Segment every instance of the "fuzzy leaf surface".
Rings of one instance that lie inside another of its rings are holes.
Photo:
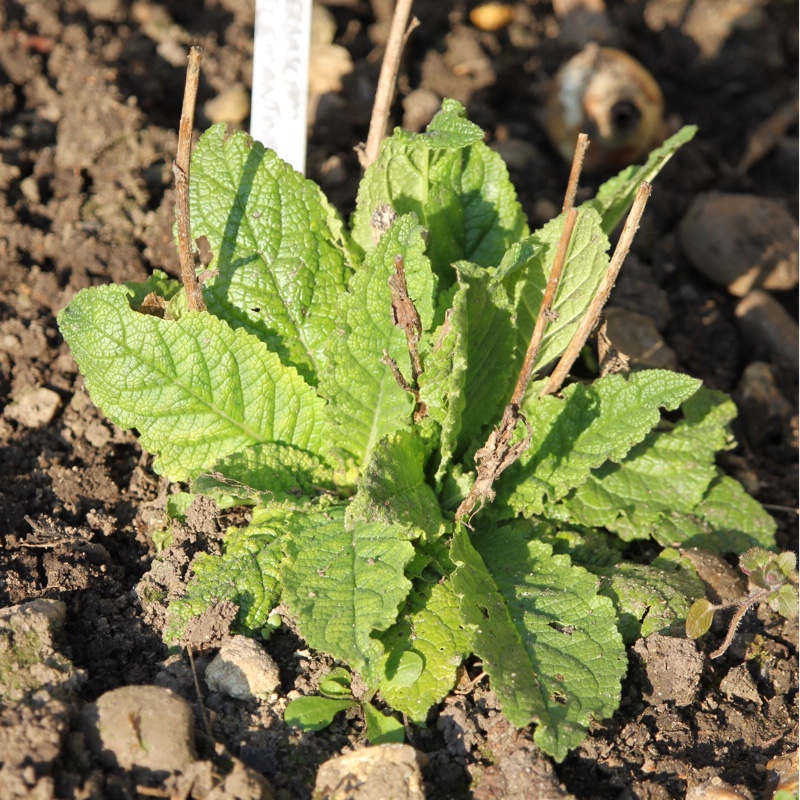
[[[125,286],[111,285],[82,290],[59,315],[59,326],[81,370],[94,403],[119,427],[139,429],[141,445],[156,456],[154,469],[173,480],[185,480],[212,466],[218,459],[254,444],[276,441],[318,454],[327,449],[324,403],[292,367],[287,367],[257,339],[242,330],[234,330],[211,314],[191,313],[174,322],[131,311]]]
[[[443,289],[452,284],[454,277],[449,265],[464,259],[485,267],[498,265],[508,247],[528,233],[527,225],[503,160],[482,142],[483,134],[479,128],[466,120],[463,106],[454,100],[446,100],[425,133],[418,134],[395,130],[394,135],[382,143],[379,157],[367,170],[360,184],[353,224],[353,240],[366,253],[373,248],[370,224],[374,210],[381,204],[388,204],[400,215],[413,212],[430,234],[427,252],[435,272],[443,281]]]
[[[250,525],[240,529],[231,529],[225,537],[222,556],[200,554],[192,564],[194,579],[190,582],[184,595],[170,604],[164,638],[167,643],[179,643],[188,623],[222,601],[230,600],[240,607],[234,624],[236,632],[253,634],[265,625],[270,612],[278,602],[280,594],[279,579],[279,566],[283,555],[278,543],[295,512],[275,505],[256,511]]]
[[[408,531],[407,535],[415,538],[423,534],[434,538],[441,532],[444,522],[439,505],[433,491],[426,481],[424,469],[427,454],[422,440],[415,434],[408,431],[400,431],[381,440],[376,447],[368,464],[361,477],[356,495],[348,507],[346,521],[348,527],[360,522],[372,522],[397,526]]]
[[[359,467],[365,466],[376,443],[384,436],[410,425],[413,396],[399,387],[389,366],[381,361],[385,351],[393,358],[408,381],[411,376],[411,365],[405,333],[392,321],[392,297],[388,279],[395,274],[395,255],[403,256],[409,295],[414,302],[425,330],[432,324],[435,280],[424,254],[422,230],[412,214],[398,219],[351,279],[347,295],[342,300],[341,317],[326,346],[329,367],[321,377],[320,392],[331,401],[330,413],[334,423],[333,443],[355,457]]]
[[[523,411],[533,430],[531,445],[522,455],[508,477],[509,503],[514,510],[529,516],[543,513],[545,497],[555,502],[588,478],[592,470],[608,461],[619,462],[660,420],[660,407],[675,410],[698,389],[700,382],[690,377],[663,370],[648,370],[627,376],[611,375],[594,381],[591,385],[572,384],[563,390],[563,399],[550,396],[536,397],[525,403]]]
[[[652,151],[644,165],[633,165],[626,168],[618,175],[601,185],[595,197],[583,204],[595,209],[602,217],[602,229],[609,236],[628,211],[632,204],[641,181],[651,182],[680,147],[692,139],[698,131],[697,126],[688,125],[669,138],[659,147]]]
[[[562,355],[585,313],[608,267],[608,239],[601,227],[601,218],[593,209],[581,208],[578,213],[564,269],[552,309],[557,318],[547,326],[537,360],[537,365],[541,367]],[[505,283],[516,307],[517,321],[516,363],[518,372],[527,349],[539,311],[565,222],[565,215],[561,214],[530,236],[532,256],[527,260],[502,265],[495,278]]]
[[[639,444],[633,447],[619,464],[607,463],[592,472],[587,480],[557,506],[549,507],[548,516],[592,527],[604,527],[615,532],[625,541],[651,537],[654,525],[662,518],[676,515],[690,515],[704,498],[717,473],[714,459],[716,451],[732,446],[727,424],[735,414],[735,407],[724,394],[703,389],[695,394],[683,405],[684,419],[667,431],[653,431]]]
[[[450,581],[441,583],[427,584],[414,589],[409,597],[402,619],[381,638],[388,655],[384,669],[385,677],[380,686],[381,695],[393,708],[408,715],[410,719],[420,725],[424,724],[429,709],[444,698],[454,687],[458,667],[471,651],[470,637],[464,628],[458,599]],[[396,668],[406,654],[416,654],[422,662],[421,674],[412,682],[395,681]]]
[[[666,549],[649,565],[624,562],[609,570],[598,571],[604,577],[601,594],[610,598],[616,607],[619,618],[618,624],[625,643],[630,644],[655,632],[665,635],[680,636],[685,627],[685,623],[693,600],[704,596],[704,587],[689,560],[673,549]]]
[[[703,499],[688,513],[666,512],[651,528],[653,538],[664,546],[694,547],[716,553],[740,553],[753,546],[775,547],[776,522],[757,500],[750,496],[738,481],[718,471]]]
[[[192,483],[192,491],[216,498],[221,495],[236,497],[246,502],[265,504],[269,502],[302,504],[323,491],[334,491],[332,471],[317,457],[291,446],[278,443],[267,443],[253,446],[225,457],[214,464],[210,471],[200,475]]]
[[[242,327],[265,342],[288,365],[295,366],[307,381],[316,384],[324,342],[335,327],[339,294],[343,293],[350,272],[343,225],[318,186],[241,131],[228,135],[224,123],[212,127],[200,138],[191,163],[191,191],[192,236],[206,236],[214,257],[209,269],[219,272],[203,284],[203,296],[209,311],[235,327]]]
[[[597,594],[598,580],[584,569],[571,564],[567,556],[554,556],[549,545],[528,538],[531,527],[517,524],[486,530],[473,537],[474,549],[460,527],[455,534],[452,555],[458,566],[453,575],[454,587],[460,596],[462,615],[473,628],[473,651],[482,659],[508,720],[520,727],[533,720],[538,723],[534,739],[543,750],[559,762],[585,738],[591,718],[610,717],[619,703],[620,681],[626,670],[625,650],[615,623],[617,618],[611,601]]]
[[[515,339],[510,307],[503,285],[493,280],[489,272],[473,264],[459,262],[456,266],[458,284],[451,313],[439,333],[438,347],[430,353],[425,362],[425,371],[420,379],[420,396],[428,407],[430,417],[441,425],[440,447],[441,457],[436,478],[440,481],[450,462],[464,451],[485,426],[499,418],[511,392],[511,385]]]
[[[399,608],[412,588],[403,571],[414,554],[413,545],[402,538],[402,530],[390,525],[358,522],[348,531],[344,524],[344,508],[340,506],[324,513],[306,515],[301,523],[283,543],[287,555],[281,566],[283,599],[293,615],[297,616],[299,629],[309,645],[342,660],[361,673],[368,683],[375,681],[374,673],[383,660],[383,648],[374,634],[390,627],[396,620]]]

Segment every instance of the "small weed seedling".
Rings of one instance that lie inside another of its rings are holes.
[[[796,555],[792,552],[784,552],[778,555],[755,546],[740,556],[740,569],[748,577],[749,591],[747,596],[737,601],[715,605],[705,598],[699,598],[692,604],[686,619],[686,635],[691,638],[699,638],[709,630],[716,612],[725,609],[736,609],[729,624],[728,632],[721,646],[709,655],[713,659],[724,654],[731,645],[736,631],[745,613],[759,603],[766,602],[773,611],[787,618],[798,617],[798,596],[796,584]]]
[[[375,696],[419,726],[453,688],[461,663],[472,654],[480,659],[509,721],[520,727],[536,722],[535,741],[558,761],[582,742],[592,718],[606,718],[616,710],[627,665],[625,645],[654,631],[681,634],[691,602],[703,595],[703,586],[679,546],[726,552],[773,546],[774,523],[757,502],[715,465],[715,452],[734,446],[728,426],[736,411],[730,399],[688,376],[661,370],[600,376],[591,382],[566,382],[571,366],[596,322],[633,236],[653,177],[695,130],[687,127],[653,152],[645,165],[629,168],[602,186],[594,199],[574,208],[574,184],[561,215],[531,234],[504,165],[457,102],[447,100],[424,134],[394,131],[364,175],[348,229],[317,186],[246,135],[214,126],[203,135],[178,185],[191,203],[192,238],[205,237],[214,259],[200,281],[185,257],[189,216],[178,214],[186,286],[157,271],[146,283],[84,289],[58,317],[93,401],[120,427],[136,428],[159,473],[225,505],[252,505],[251,523],[227,533],[222,556],[199,555],[186,594],[170,605],[166,641],[182,643],[188,623],[223,601],[237,604],[236,631],[254,634],[271,627],[270,614],[281,602],[308,644],[358,674],[365,696],[354,700],[341,668],[323,680],[322,695],[289,705],[289,720],[322,726],[340,709],[362,706],[372,742],[400,736],[400,723],[378,713],[368,700]],[[662,549],[650,564],[631,563],[623,555],[626,544],[651,539]],[[611,259],[608,236],[633,206]]]

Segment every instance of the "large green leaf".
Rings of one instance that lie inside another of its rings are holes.
[[[441,111],[436,115],[425,133],[417,134],[396,130],[393,136],[383,142],[379,157],[367,170],[359,188],[356,212],[353,219],[353,239],[365,253],[373,248],[371,224],[373,213],[379,205],[388,204],[400,215],[413,211],[430,234],[427,252],[435,273],[443,280],[443,288],[449,286],[455,277],[449,265],[465,259],[484,267],[497,265],[509,247],[527,234],[527,225],[503,160],[482,142],[483,134],[479,128],[466,120],[463,106],[455,101],[445,100]]]
[[[381,637],[388,653],[380,690],[383,697],[392,707],[406,714],[417,724],[424,724],[428,711],[451,691],[455,683],[458,667],[471,650],[470,638],[463,625],[459,602],[449,581],[427,583],[412,591],[401,621]],[[402,680],[398,674],[402,665],[409,660],[418,662],[419,668],[412,680]]]
[[[433,491],[426,481],[424,469],[426,454],[425,446],[419,436],[409,431],[402,431],[386,437],[380,441],[374,450],[371,458],[361,477],[356,495],[349,505],[346,520],[348,526],[361,522],[372,522],[398,526],[409,531],[408,538],[416,538],[423,534],[429,537],[435,537],[442,531],[444,522],[440,508]]]
[[[287,555],[281,567],[283,598],[291,613],[297,617],[299,630],[310,646],[342,660],[361,673],[367,682],[377,686],[384,649],[375,635],[395,624],[399,609],[411,589],[411,583],[404,575],[404,570],[414,553],[413,545],[404,539],[402,529],[391,525],[358,522],[348,530],[344,524],[344,508],[338,507],[324,513],[307,515],[283,544]]]
[[[610,243],[602,230],[600,217],[593,209],[581,208],[578,213],[558,290],[552,307],[553,319],[546,329],[537,360],[537,367],[542,367],[561,355],[575,332],[598,288],[609,262],[607,251]],[[564,226],[565,215],[561,214],[532,235],[527,241],[530,256],[527,260],[520,258],[505,260],[498,270],[496,279],[504,282],[515,302],[517,339],[516,358],[517,372],[527,350],[540,308]]]
[[[531,526],[517,524],[483,531],[473,538],[474,548],[462,528],[458,528],[453,540],[452,559],[459,565],[451,578],[461,603],[462,616],[472,629],[473,652],[481,658],[506,716],[518,727],[537,722],[534,739],[544,751],[559,761],[585,738],[591,719],[608,717],[617,709],[621,681],[626,669],[625,649],[616,627],[616,614],[610,599],[597,595],[598,580],[584,569],[571,564],[568,556],[554,556],[548,544],[530,539]]]
[[[602,229],[609,236],[625,215],[632,204],[637,191],[642,181],[651,182],[680,147],[692,139],[698,130],[697,126],[690,125],[684,127],[664,142],[661,146],[650,153],[645,164],[629,166],[616,176],[601,185],[595,197],[583,204],[598,211],[602,217]]]
[[[546,513],[552,517],[592,527],[605,527],[627,540],[649,538],[653,533],[653,526],[661,519],[676,515],[691,515],[702,501],[718,473],[715,463],[715,454],[719,450],[733,445],[727,425],[736,412],[732,402],[724,394],[701,389],[683,405],[684,418],[670,430],[653,431],[640,443],[631,449],[619,464],[609,462],[593,471],[585,482],[559,504],[548,508]]]
[[[336,323],[338,296],[344,291],[349,273],[343,225],[318,187],[243,132],[227,133],[225,124],[217,124],[205,132],[198,143],[191,162],[191,220],[193,237],[206,236],[214,258],[209,267],[217,273],[203,284],[203,293],[208,309],[234,327],[241,326],[268,344],[284,363],[293,365],[310,383],[317,383],[323,346]]]
[[[530,515],[542,514],[546,495],[550,501],[559,500],[589,477],[591,471],[608,461],[619,462],[660,420],[660,407],[673,411],[697,391],[701,382],[690,377],[663,370],[649,370],[627,376],[615,375],[600,378],[590,385],[572,384],[563,391],[563,399],[548,396],[530,398],[522,408],[532,430],[531,444],[502,481],[501,499],[507,498],[514,511]]]
[[[391,289],[388,283],[389,277],[395,274],[395,256],[403,256],[409,295],[414,302],[425,330],[432,324],[435,281],[424,253],[423,231],[412,214],[398,219],[350,281],[348,294],[343,297],[340,319],[327,344],[328,369],[321,375],[320,392],[331,401],[329,409],[335,424],[332,443],[356,457],[358,467],[366,464],[374,447],[382,437],[410,425],[413,396],[399,387],[390,368],[383,360],[384,352],[395,360],[406,379],[411,381],[411,365],[406,337],[403,331],[393,323]]]
[[[452,459],[460,455],[487,425],[498,420],[510,396],[515,338],[511,310],[502,284],[492,280],[490,272],[467,262],[459,262],[456,266],[458,282],[451,313],[440,331],[436,348],[426,357],[425,370],[420,380],[421,399],[427,404],[429,417],[441,425],[440,447],[441,456],[436,477],[439,482]]]
[[[324,491],[333,492],[335,488],[331,469],[322,463],[318,457],[291,446],[278,443],[256,445],[227,456],[214,464],[211,470],[197,477],[192,483],[193,492],[215,497],[222,496],[232,496],[251,503],[285,502],[304,504]]]
[[[183,480],[211,467],[219,459],[256,443],[279,442],[321,455],[328,449],[324,403],[291,367],[287,367],[256,338],[206,313],[190,313],[173,322],[133,311],[129,305],[127,288],[116,285],[83,290],[59,315],[59,327],[84,375],[91,398],[111,420],[123,428],[138,428],[142,447],[156,455],[155,469],[173,480]]]

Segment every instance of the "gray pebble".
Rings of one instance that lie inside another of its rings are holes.
[[[798,325],[780,303],[768,293],[760,290],[753,290],[739,302],[735,310],[735,315],[739,326],[744,336],[756,350],[765,351],[798,372]]]
[[[793,216],[779,203],[768,198],[751,195],[711,192],[695,198],[679,226],[679,239],[683,249],[693,266],[712,282],[727,289],[733,295],[742,297],[752,289],[790,290],[798,285],[798,225]]]
[[[237,699],[245,700],[268,698],[280,685],[279,667],[270,656],[252,639],[242,636],[234,636],[220,651],[206,669],[205,680],[210,689]]]

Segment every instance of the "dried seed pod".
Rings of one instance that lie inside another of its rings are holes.
[[[550,87],[545,105],[545,126],[551,142],[565,160],[571,162],[578,134],[584,132],[589,135],[591,142],[584,165],[586,170],[595,172],[622,168],[642,158],[664,138],[664,104],[662,92],[652,75],[636,60],[624,52],[591,43],[560,69]]]

